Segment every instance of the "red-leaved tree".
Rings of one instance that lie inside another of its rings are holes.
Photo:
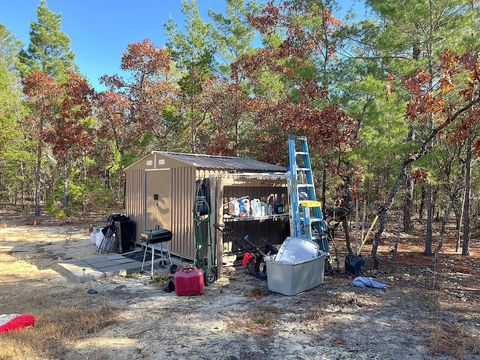
[[[65,211],[68,212],[68,182],[70,166],[77,158],[83,158],[90,150],[94,143],[94,138],[95,134],[86,125],[85,121],[92,113],[92,99],[94,92],[86,80],[79,75],[74,73],[69,73],[63,83],[58,86],[60,98],[58,105],[58,114],[52,122],[50,127],[45,131],[44,140],[52,145],[52,149],[63,169],[64,181],[63,206]]]
[[[58,103],[58,98],[60,91],[59,87],[54,79],[42,71],[34,70],[31,74],[27,75],[22,81],[24,94],[27,96],[28,102],[30,108],[29,119],[34,129],[37,144],[36,157],[35,182],[35,193],[34,197],[35,207],[35,216],[38,217],[41,215],[40,201],[41,179],[42,156],[44,145],[44,138],[45,126],[52,122],[56,115],[56,107]]]

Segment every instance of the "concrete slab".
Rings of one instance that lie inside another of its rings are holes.
[[[109,262],[117,265],[122,264],[126,264],[134,262],[140,262],[137,260],[131,259],[126,258],[122,259],[115,259]]]
[[[128,258],[120,254],[111,254],[109,255],[99,256],[87,259],[58,263],[60,271],[75,281],[82,282],[100,279],[112,276],[132,274],[140,271],[142,264],[142,260]],[[168,266],[160,266],[160,259],[155,259],[154,262],[156,271],[168,271]],[[151,257],[147,257],[144,270],[149,272],[151,264]]]
[[[68,277],[77,282],[82,282],[100,279],[106,277],[105,273],[97,269],[91,268],[92,267],[79,266],[75,264],[71,263],[58,263],[60,271],[68,276]]]
[[[79,266],[75,263],[59,263],[58,265],[63,268],[69,271],[73,271],[82,270],[82,267]]]
[[[84,267],[89,265],[89,264],[82,260],[78,260],[70,262],[72,264],[80,267]]]
[[[124,275],[128,273],[139,271],[141,268],[142,263],[136,261],[129,264],[121,264],[105,267],[98,269],[105,273],[107,277],[111,276],[120,275]]]
[[[103,272],[97,270],[89,269],[87,271],[83,272],[77,272],[79,271],[72,272],[73,276],[74,276],[76,281],[81,282],[91,281],[106,278],[106,274]]]
[[[81,261],[91,264],[93,264],[108,261],[110,260],[103,256],[98,256],[98,257],[86,259],[84,259]]]
[[[110,254],[112,255],[108,255],[104,256],[105,258],[109,260],[120,259],[124,259],[125,257],[123,255],[119,254]]]
[[[92,263],[88,263],[88,261],[85,262],[87,262],[87,266],[99,269],[100,268],[107,266],[111,266],[112,265],[112,261],[108,260],[104,260],[104,261]]]

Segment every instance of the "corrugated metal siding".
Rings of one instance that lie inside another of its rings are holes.
[[[127,215],[131,217],[136,223],[136,231],[137,233],[136,238],[138,241],[141,232],[144,228],[145,200],[145,171],[142,169],[132,170],[126,171],[126,195],[125,202]]]
[[[194,167],[181,167],[172,169],[172,179],[171,183],[172,195],[171,193],[172,204],[171,208],[172,214],[172,226],[173,238],[171,244],[171,250],[172,254],[188,259],[193,260],[195,248],[194,240],[193,217],[193,207],[195,192],[196,171]]]
[[[221,156],[200,154],[175,153],[171,152],[163,152],[157,151],[156,153],[178,160],[198,168],[211,169],[217,169],[221,170],[226,169],[241,171],[270,172],[284,172],[286,171],[285,167],[275,165],[248,158],[238,157]]]

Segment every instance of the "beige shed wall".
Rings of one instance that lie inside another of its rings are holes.
[[[126,192],[125,197],[126,213],[136,222],[136,239],[140,239],[140,234],[143,229],[145,214],[145,173],[144,169],[138,169],[134,170],[130,170],[126,171]]]
[[[157,226],[161,228],[171,229],[172,222],[171,211],[172,213],[171,190],[171,169],[154,169],[145,171],[146,175],[146,214],[145,225],[146,229],[155,229]],[[154,195],[159,195],[156,200]]]

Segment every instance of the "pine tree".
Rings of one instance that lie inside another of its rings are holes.
[[[215,44],[212,40],[211,24],[206,23],[201,17],[199,12],[197,0],[182,1],[182,11],[185,16],[185,25],[186,31],[181,31],[171,18],[165,25],[168,40],[167,46],[177,67],[183,73],[178,83],[181,89],[182,103],[182,113],[190,128],[190,148],[192,152],[196,152],[197,148],[199,128],[207,122],[208,112],[198,106],[201,101],[201,96],[207,80],[212,76],[214,69],[214,62],[216,50]]]
[[[31,75],[37,73],[34,77],[43,79],[47,77],[52,81],[59,80],[66,78],[69,71],[75,70],[74,59],[74,55],[70,48],[70,40],[67,35],[60,30],[61,26],[61,15],[50,11],[45,0],[41,0],[40,4],[37,8],[38,22],[31,22],[30,43],[27,49],[20,52],[18,67],[23,77],[30,81]],[[37,163],[35,173],[35,215],[40,217],[40,196],[42,157],[44,144],[43,137],[47,118],[42,115],[36,120],[37,130]],[[38,73],[39,72],[44,73],[46,77]]]
[[[24,108],[22,105],[19,86],[19,74],[15,70],[15,66],[16,56],[21,46],[21,42],[4,26],[0,24],[0,185],[0,194],[4,197],[12,197],[15,204],[19,194],[22,205],[25,196],[25,171],[26,163],[31,157],[28,151],[27,144],[28,144],[21,131],[22,127],[20,121],[24,115]]]
[[[74,54],[70,48],[70,40],[68,36],[61,31],[61,14],[57,14],[53,12],[48,8],[46,0],[41,0],[40,4],[37,8],[37,12],[38,22],[31,22],[30,43],[27,49],[20,52],[20,62],[19,67],[22,74],[29,73],[33,70],[40,70],[55,78],[61,77],[69,70],[74,70]]]
[[[256,30],[249,24],[248,19],[249,14],[255,14],[258,10],[257,1],[233,0],[226,0],[225,13],[219,13],[209,10],[209,15],[213,21],[213,40],[216,44],[217,49],[221,63],[218,68],[226,77],[230,77],[230,64],[234,62],[241,56],[252,50],[252,44],[256,34]]]

